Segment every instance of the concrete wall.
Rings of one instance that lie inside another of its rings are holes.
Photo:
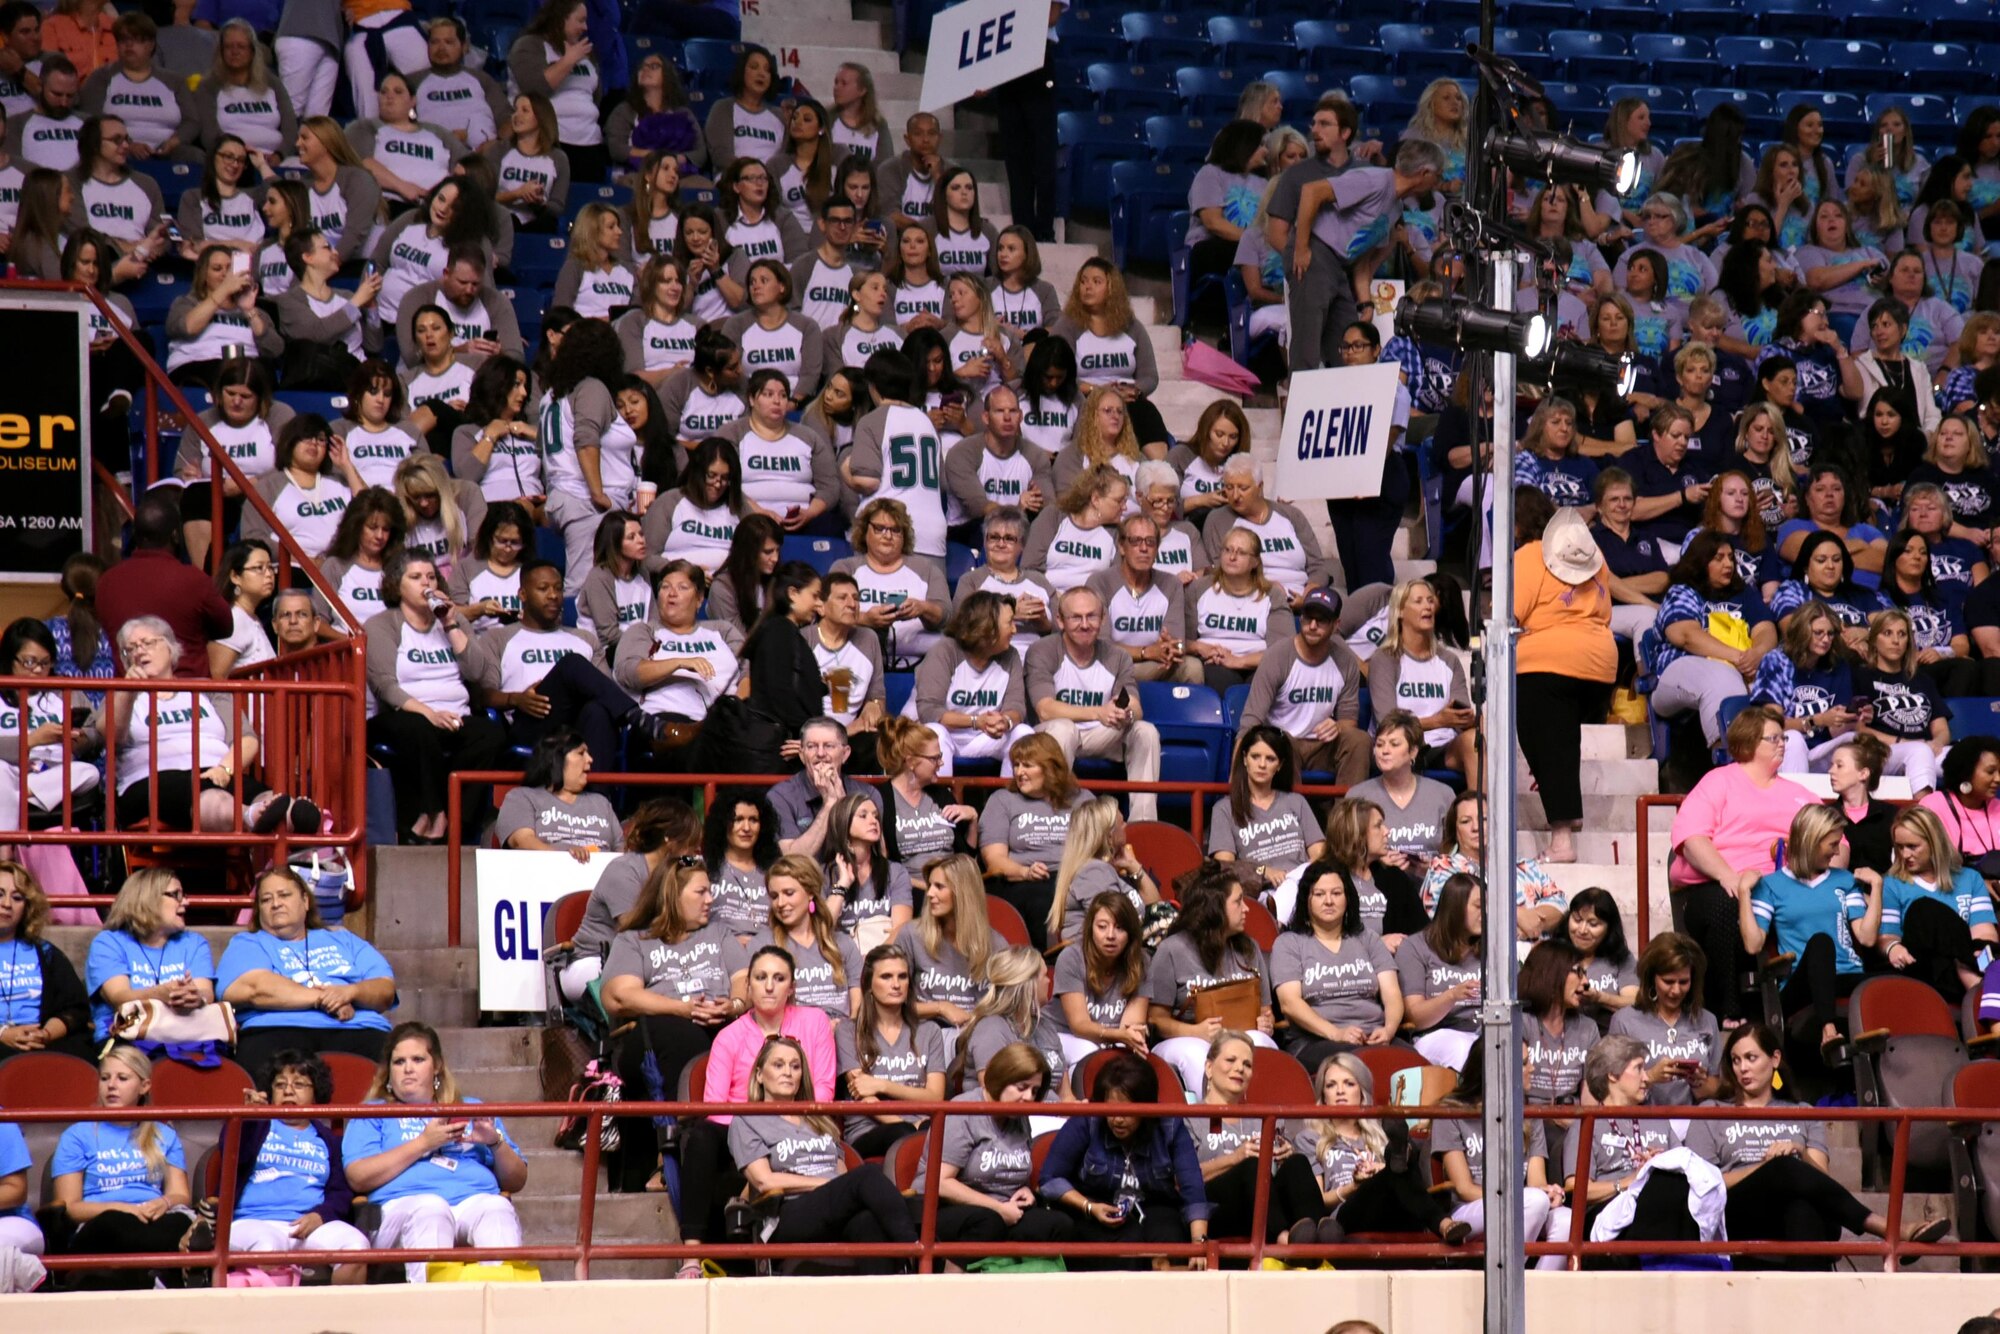
[[[896,1311],[896,1327],[964,1334],[1016,1334],[1060,1311],[1059,1326],[1102,1334],[1320,1334],[1342,1319],[1371,1319],[1388,1334],[1476,1334],[1480,1329],[1481,1282],[1477,1273],[1386,1273],[1355,1271],[1275,1274],[728,1280],[703,1283],[621,1283],[361,1288],[0,1298],[0,1329],[117,1329],[120,1334],[314,1334],[318,1331],[423,1331],[427,1334],[543,1334],[552,1329],[671,1329],[677,1334],[795,1328],[807,1312],[814,1330],[878,1329],[884,1310]],[[2000,1276],[1839,1274],[1798,1276],[1530,1274],[1528,1326],[1536,1334],[1674,1334],[1796,1329],[1894,1329],[1899,1334],[1952,1334],[1964,1319],[2000,1308]]]

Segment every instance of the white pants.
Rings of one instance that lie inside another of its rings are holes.
[[[357,30],[346,43],[345,58],[351,93],[358,118],[372,118],[378,115],[377,86],[385,71],[375,70],[368,56],[366,37]],[[429,67],[427,39],[421,26],[404,25],[386,34],[383,41],[396,68],[406,75],[413,75]],[[408,11],[391,11],[363,18],[356,29],[379,29]]]
[[[1009,753],[1016,742],[1032,734],[1032,730],[1024,724],[1017,725],[1001,737],[995,738],[977,729],[947,729],[941,723],[928,724],[929,729],[938,739],[942,753],[938,771],[940,778],[952,778],[957,759],[973,759],[1000,758],[1002,777],[1011,777],[1013,772]]]
[[[1527,1187],[1523,1197],[1524,1241],[1540,1240],[1561,1241],[1567,1240],[1572,1221],[1572,1212],[1567,1206],[1552,1206],[1548,1196],[1537,1188]],[[1484,1199],[1460,1203],[1451,1216],[1470,1225],[1472,1237],[1484,1237]],[[1567,1259],[1559,1256],[1543,1256],[1535,1262],[1537,1268],[1545,1270],[1563,1270],[1567,1268]]]
[[[1288,304],[1281,301],[1272,304],[1253,308],[1248,319],[1248,333],[1251,340],[1273,331],[1277,334],[1282,348],[1289,351],[1291,330]]]
[[[293,36],[279,36],[275,41],[280,78],[293,102],[297,116],[302,120],[309,116],[330,114],[339,71],[338,62],[325,46],[313,39]],[[284,144],[279,151],[288,158],[295,152],[294,144]]]
[[[1090,1055],[1100,1049],[1101,1045],[1068,1033],[1061,1033],[1059,1038],[1067,1065],[1072,1070]],[[1084,1090],[1076,1090],[1079,1096],[1083,1096]]]
[[[1664,719],[1697,709],[1706,742],[1712,747],[1720,744],[1723,734],[1719,713],[1722,702],[1734,696],[1747,696],[1750,688],[1736,669],[1720,661],[1687,654],[1671,663],[1660,675],[1652,696],[1654,711]]]
[[[1939,763],[1937,753],[1928,742],[1917,740],[1895,742],[1892,746],[1884,770],[1885,775],[1901,774],[1907,776],[1913,795],[1936,787]]]
[[[31,1255],[43,1255],[46,1240],[34,1219],[20,1216],[0,1217],[0,1249],[12,1248]]]
[[[1134,720],[1122,729],[1099,726],[1085,731],[1071,720],[1055,720],[1042,724],[1038,730],[1057,742],[1072,769],[1079,754],[1095,758],[1123,759],[1129,782],[1155,782],[1159,780],[1161,745],[1157,728],[1143,720]],[[1129,813],[1133,821],[1149,821],[1157,818],[1157,796],[1151,793],[1130,793]]]
[[[1470,1052],[1478,1041],[1477,1032],[1439,1028],[1417,1036],[1413,1041],[1414,1048],[1432,1064],[1446,1067],[1455,1071],[1461,1070]]]
[[[1655,624],[1658,614],[1658,608],[1627,604],[1613,606],[1611,617],[1611,628],[1614,635],[1630,639],[1635,645],[1643,633]]]
[[[45,812],[60,811],[66,791],[80,795],[101,786],[102,776],[94,766],[77,760],[66,767],[60,764],[26,773],[25,778],[31,809]],[[16,830],[20,828],[20,798],[23,774],[15,764],[0,762],[0,830]]]
[[[1828,771],[1833,753],[1838,747],[1854,739],[1855,734],[1851,732],[1840,734],[1822,743],[1809,744],[1804,733],[1788,730],[1784,734],[1784,755],[1779,772],[1791,774],[1824,773]]]
[[[550,522],[561,532],[566,552],[565,597],[575,598],[580,595],[581,586],[593,568],[595,536],[603,515],[590,499],[562,491],[553,491],[548,496],[547,511]]]
[[[578,1002],[583,998],[590,982],[602,975],[603,958],[595,954],[585,954],[576,958],[563,969],[559,977],[559,986],[564,997],[571,1002]]]
[[[423,1194],[398,1198],[384,1204],[375,1243],[381,1248],[442,1249],[461,1244],[483,1247],[518,1247],[521,1243],[520,1221],[511,1202],[497,1194],[475,1196],[453,1206],[437,1195]],[[409,1283],[426,1283],[428,1261],[405,1265]]]
[[[230,1226],[228,1247],[233,1251],[256,1252],[276,1252],[368,1249],[370,1243],[363,1233],[349,1224],[337,1221],[325,1222],[302,1240],[291,1237],[292,1224],[271,1220],[233,1219]]]
[[[1184,1090],[1194,1099],[1200,1099],[1204,1083],[1204,1068],[1210,1044],[1207,1039],[1192,1037],[1175,1037],[1153,1044],[1149,1050],[1173,1067],[1181,1079]],[[1247,1035],[1256,1046],[1276,1050],[1278,1044],[1262,1031],[1253,1029]],[[1162,1101],[1171,1101],[1168,1091],[1162,1090]],[[1087,1090],[1077,1090],[1079,1096],[1087,1096]]]

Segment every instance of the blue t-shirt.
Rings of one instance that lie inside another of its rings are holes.
[[[1973,587],[1972,568],[1986,559],[1977,546],[1965,539],[1946,537],[1930,541],[1931,572],[1940,595],[1947,604],[1961,610]]]
[[[1617,464],[1631,476],[1634,496],[1641,500],[1679,495],[1700,479],[1688,468],[1685,456],[1677,467],[1669,468],[1660,458],[1649,440],[1618,456]],[[1701,519],[1702,507],[1690,503],[1683,497],[1676,506],[1656,518],[1635,524],[1635,530],[1674,544],[1682,544]]]
[[[1801,581],[1787,578],[1780,585],[1771,598],[1769,608],[1773,616],[1783,618],[1798,610],[1808,601],[1816,599],[1824,602],[1842,627],[1851,628],[1866,627],[1871,614],[1886,609],[1889,604],[1878,592],[1855,584],[1843,584],[1831,594],[1817,592]]]
[[[57,1177],[82,1172],[84,1202],[144,1204],[163,1195],[163,1182],[152,1177],[144,1157],[134,1139],[139,1126],[135,1123],[104,1123],[87,1122],[71,1126],[63,1132],[51,1162],[51,1174]],[[160,1122],[155,1126],[158,1145],[167,1165],[185,1170],[187,1165],[181,1141],[171,1126]]]
[[[145,946],[125,931],[103,930],[93,939],[87,960],[86,985],[91,996],[95,1038],[101,1041],[108,1037],[115,1009],[98,994],[107,980],[124,975],[133,990],[145,990],[180,977],[214,980],[215,972],[208,940],[193,930],[184,930],[156,949]]]
[[[1774,550],[1783,547],[1794,534],[1810,534],[1822,530],[1816,522],[1807,518],[1799,518],[1786,521],[1780,526],[1772,544]],[[1887,535],[1878,528],[1866,523],[1857,523],[1848,528],[1848,535],[1857,541],[1868,542],[1886,539]],[[1879,588],[1881,574],[1857,568],[1854,572],[1853,583],[1859,587],[1872,590]]]
[[[43,981],[39,949],[32,943],[16,939],[7,942],[7,948],[0,952],[0,1026],[37,1025],[41,1020]]]
[[[1904,918],[1912,904],[1923,899],[1935,900],[1955,912],[1971,927],[1997,924],[1991,897],[1980,874],[1971,868],[1961,866],[1948,889],[1911,883],[1893,876],[1885,876],[1883,886],[1883,908],[1881,933],[1886,936],[1902,936]]]
[[[1543,491],[1556,506],[1568,508],[1586,507],[1592,504],[1592,488],[1599,469],[1594,461],[1581,455],[1573,455],[1551,460],[1523,452],[1517,459],[1517,485],[1531,485]]]
[[[1752,892],[1751,903],[1754,918],[1766,931],[1775,931],[1778,950],[1802,958],[1809,942],[1817,935],[1827,935],[1833,942],[1837,974],[1860,974],[1864,968],[1847,924],[1867,914],[1866,895],[1848,871],[1832,868],[1810,883],[1801,881],[1788,871],[1777,871],[1764,875]]]
[[[1631,540],[1623,539],[1601,524],[1592,524],[1590,531],[1605,559],[1607,570],[1623,580],[1669,570],[1669,566],[1662,558],[1657,541],[1638,526],[1633,527]]]
[[[1673,624],[1691,620],[1704,630],[1710,630],[1711,617],[1720,613],[1740,619],[1752,632],[1760,624],[1771,622],[1772,618],[1756,588],[1748,584],[1729,596],[1706,599],[1689,584],[1673,584],[1662,599],[1655,624],[1659,639],[1651,660],[1654,673],[1663,672],[1670,664],[1688,654],[1668,641],[1665,631]]]
[[[0,1179],[30,1170],[33,1164],[24,1136],[18,1125],[0,1122]],[[25,1200],[22,1205],[12,1210],[0,1213],[0,1217],[9,1216],[32,1217],[32,1210]]]
[[[1806,719],[1846,705],[1855,695],[1852,673],[1846,661],[1831,654],[1815,669],[1804,669],[1783,651],[1768,654],[1760,663],[1750,694],[1753,703],[1777,705],[1790,719]],[[1811,737],[1816,742],[1827,739],[1825,732],[1816,730]]]
[[[390,1181],[369,1192],[369,1199],[380,1202],[417,1195],[437,1195],[453,1206],[479,1195],[499,1194],[500,1188],[494,1170],[496,1148],[464,1140],[447,1143],[432,1156],[418,1161]],[[431,1117],[357,1118],[347,1124],[342,1143],[343,1163],[352,1164],[419,1138]],[[497,1118],[495,1125],[508,1147],[518,1149]],[[470,1108],[480,1100],[466,1097],[462,1104]],[[477,1113],[466,1112],[468,1120]]]
[[[251,971],[269,971],[303,986],[347,985],[367,980],[393,978],[388,962],[369,942],[347,930],[323,929],[309,932],[299,941],[286,941],[262,931],[240,933],[226,946],[217,977],[217,996],[224,995],[234,982]],[[240,1028],[246,1029],[265,1027],[342,1028],[387,1031],[391,1025],[383,1012],[358,1008],[345,1024],[321,1010],[259,1010],[237,1007]]]
[[[323,1200],[331,1169],[329,1146],[311,1126],[295,1127],[275,1121],[260,1148],[250,1174],[239,1195],[236,1217],[289,1223],[314,1210]]]

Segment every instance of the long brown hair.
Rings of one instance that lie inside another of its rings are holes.
[[[456,1103],[463,1101],[454,1076],[445,1060],[439,1034],[428,1024],[418,1021],[405,1021],[391,1031],[383,1044],[381,1056],[364,1101],[394,1101],[390,1080],[394,1052],[403,1041],[415,1038],[424,1042],[434,1063],[436,1080],[434,1102],[441,1104]]]
[[[1104,891],[1095,896],[1086,908],[1082,938],[1078,943],[1082,953],[1087,988],[1094,995],[1115,984],[1116,992],[1130,1000],[1145,980],[1146,958],[1141,937],[1142,927],[1137,910],[1126,895],[1117,891]],[[1127,935],[1127,945],[1116,958],[1104,956],[1095,946],[1093,924],[1099,912],[1107,912]]]
[[[865,957],[860,982],[860,1001],[854,1020],[856,1046],[860,1069],[866,1074],[879,1054],[879,1027],[886,1013],[873,996],[872,988],[876,971],[885,963],[896,961],[903,963],[909,976],[904,1003],[895,1014],[914,1050],[919,1050],[913,1036],[921,1021],[917,1013],[914,996],[915,967],[908,952],[901,945],[887,943],[874,947]]]
[[[807,925],[820,955],[829,965],[835,983],[844,989],[848,984],[844,964],[836,937],[837,923],[824,896],[825,878],[819,866],[812,858],[796,853],[777,858],[765,872],[766,885],[780,875],[796,881],[807,893],[809,898]],[[777,919],[774,902],[769,922],[772,938],[783,944],[789,934]]]
[[[652,938],[671,944],[680,943],[695,929],[687,923],[682,914],[680,903],[682,892],[693,875],[708,879],[704,863],[697,854],[684,854],[663,859],[648,875],[632,908],[619,923],[620,929],[641,931]]]
[[[974,981],[984,980],[993,947],[993,937],[988,914],[984,881],[975,859],[965,854],[955,854],[930,860],[922,869],[925,890],[932,875],[942,871],[952,888],[953,906],[949,921],[951,945],[965,958]],[[946,942],[944,925],[929,910],[927,892],[920,897],[921,906],[915,920],[919,938],[934,959]]]
[[[1422,933],[1424,939],[1439,959],[1452,964],[1462,963],[1480,939],[1466,924],[1466,907],[1472,893],[1483,888],[1478,877],[1462,872],[1449,876],[1440,890],[1432,920]]]
[[[78,552],[65,560],[61,573],[61,590],[71,600],[64,616],[70,633],[71,655],[77,673],[86,672],[96,657],[98,644],[104,630],[95,610],[96,583],[108,566],[102,557],[92,552]]]

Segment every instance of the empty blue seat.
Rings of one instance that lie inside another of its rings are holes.
[[[1481,16],[1481,0],[1424,0],[1423,13],[1425,21],[1450,30],[1479,23]]]
[[[1263,79],[1277,87],[1284,101],[1287,123],[1298,123],[1304,121],[1319,97],[1325,92],[1337,90],[1339,86],[1329,75],[1314,69],[1265,70]]]
[[[1775,114],[1770,94],[1755,90],[1714,87],[1697,87],[1688,94],[1692,109],[1697,117],[1705,120],[1717,105],[1727,102],[1735,106],[1746,118],[1771,116]]]
[[[1561,63],[1570,78],[1593,78],[1607,80],[1629,78],[1632,72],[1630,49],[1624,36],[1615,32],[1575,29],[1559,29],[1549,34],[1548,48],[1552,58]]]
[[[1804,72],[1798,45],[1793,41],[1779,36],[1752,37],[1718,37],[1715,42],[1716,63],[1721,70],[1729,72],[1734,81],[1745,87],[1755,87],[1767,83],[1780,87],[1788,86]]]
[[[1992,66],[1981,63],[1972,46],[1957,43],[1896,41],[1887,46],[1887,66],[1893,80],[1899,72],[1909,88],[1929,93],[1979,92],[1992,87]]]
[[[1243,710],[1247,703],[1250,687],[1247,683],[1230,687],[1223,695],[1223,714],[1225,727],[1232,738],[1237,734]],[[1233,753],[1234,746],[1232,741],[1231,749]]]
[[[718,76],[726,80],[732,73],[745,47],[745,43],[713,38],[698,38],[685,41],[682,50],[682,65],[688,74],[695,77]]]
[[[1643,99],[1656,115],[1663,110],[1670,112],[1686,112],[1694,110],[1687,94],[1677,87],[1650,83],[1612,83],[1604,89],[1606,102],[1613,103],[1630,98]]]
[[[1249,71],[1230,68],[1183,67],[1176,72],[1177,89],[1183,100],[1183,106],[1190,115],[1233,116],[1243,89],[1255,76]]]
[[[1926,24],[1928,35],[1938,41],[1975,42],[1989,38],[1994,30],[1994,10],[1990,0],[1929,0],[1922,16],[1913,21]]]
[[[1573,25],[1577,17],[1575,6],[1565,3],[1553,3],[1549,0],[1512,0],[1501,6],[1501,19],[1507,26],[1538,31],[1547,31]]]
[[[507,268],[519,281],[547,286],[553,286],[567,258],[567,241],[563,236],[521,232],[516,235],[514,251]]]
[[[1136,690],[1144,718],[1159,731],[1161,742],[1161,780],[1172,782],[1209,782],[1226,772],[1233,735],[1224,727],[1221,698],[1208,686],[1139,681]]]
[[[1138,115],[1103,112],[1062,111],[1058,113],[1058,134],[1062,157],[1058,178],[1059,192],[1066,206],[1080,206],[1099,214],[1109,210],[1109,168],[1112,163],[1144,155],[1143,122]]]
[[[1087,7],[1073,7],[1066,9],[1056,25],[1064,44],[1071,36],[1088,34],[1123,38],[1123,7],[1110,8],[1093,4]]]
[[[1655,8],[1627,3],[1623,0],[1576,0],[1573,16],[1558,26],[1579,26],[1601,31],[1635,34],[1659,30],[1665,24],[1666,8],[1664,3]]]
[[[956,542],[947,542],[946,574],[949,587],[956,588],[958,581],[978,563],[981,553],[975,549]]]
[[[1725,35],[1740,34],[1748,24],[1742,6],[1734,0],[1655,0],[1668,31],[1719,38]],[[1593,6],[1593,21],[1601,17],[1601,11]],[[1612,0],[1612,7],[1616,7],[1616,0]]]
[[[1518,27],[1495,27],[1492,48],[1497,54],[1513,58],[1545,56],[1551,48],[1534,31]],[[1463,40],[1468,44],[1477,43],[1480,31],[1476,26],[1466,30]]]
[[[1829,12],[1827,0],[1761,0],[1747,11],[1754,19],[1759,30],[1769,35],[1801,38],[1818,36],[1838,29],[1838,22]]]
[[[1922,22],[1920,12],[1906,0],[1842,0],[1838,13],[1844,23],[1846,33],[1852,37],[1881,40],[1893,40],[1906,37]]]
[[[1700,35],[1659,33],[1636,35],[1631,42],[1634,61],[1645,64],[1649,78],[1657,82],[1676,83],[1695,83],[1714,77],[1715,57],[1711,39]]]
[[[1304,20],[1293,24],[1293,40],[1299,52],[1299,62],[1302,68],[1329,70],[1345,70],[1368,61],[1367,52],[1374,52],[1378,59],[1383,55],[1376,26],[1348,20]]]
[[[146,277],[124,292],[132,302],[136,324],[141,325],[156,325],[164,322],[174,301],[191,289],[191,281],[168,272],[156,270],[148,273]],[[164,346],[159,352],[164,357]]]
[[[1210,45],[1226,64],[1237,64],[1236,48],[1246,44],[1261,46],[1275,45],[1290,46],[1291,25],[1280,19],[1255,16],[1237,16],[1223,15],[1210,18],[1206,26],[1206,34]]]
[[[1836,89],[1869,90],[1900,81],[1900,75],[1891,74],[1884,48],[1876,42],[1850,38],[1809,38],[1800,44],[1806,65],[1813,70],[1822,87]]]
[[[1089,87],[1099,97],[1099,106],[1107,111],[1147,114],[1172,112],[1180,109],[1180,98],[1172,69],[1158,66],[1104,63],[1090,65],[1088,72]]]
[[[1384,107],[1392,106],[1413,108],[1423,86],[1420,82],[1407,76],[1382,74],[1358,74],[1348,80],[1349,96],[1361,110],[1365,119],[1370,119]]]
[[[885,708],[888,714],[893,715],[899,714],[913,692],[914,684],[914,672],[886,672],[883,677],[885,696]]]
[[[1467,59],[1450,29],[1431,24],[1387,23],[1378,30],[1379,43],[1400,73],[1419,81],[1455,75],[1466,67]]]
[[[1204,27],[1182,15],[1170,13],[1127,13],[1122,20],[1122,31],[1129,44],[1131,59],[1137,62],[1189,63],[1207,58],[1210,53]]]
[[[845,539],[834,537],[815,537],[788,533],[781,541],[781,557],[783,561],[804,561],[824,576],[831,572],[833,565],[853,554],[851,546]]]
[[[1148,117],[1144,123],[1144,141],[1147,147],[1157,152],[1198,149],[1205,155],[1219,129],[1229,121],[1226,117],[1210,117],[1161,115]]]
[[[1944,130],[1947,138],[1956,122],[1950,101],[1945,97],[1929,94],[1874,93],[1864,98],[1864,112],[1871,122],[1891,108],[1900,109],[1922,138],[1938,138],[1933,131]]]
[[[1111,224],[1114,263],[1122,269],[1134,259],[1164,264],[1167,258],[1166,222],[1168,214],[1186,207],[1188,190],[1195,171],[1189,167],[1154,161],[1125,162],[1112,165]]]
[[[1949,718],[1951,734],[1954,740],[1969,736],[1990,736],[2000,732],[2000,698],[1986,697],[1959,697],[1945,700]]]

